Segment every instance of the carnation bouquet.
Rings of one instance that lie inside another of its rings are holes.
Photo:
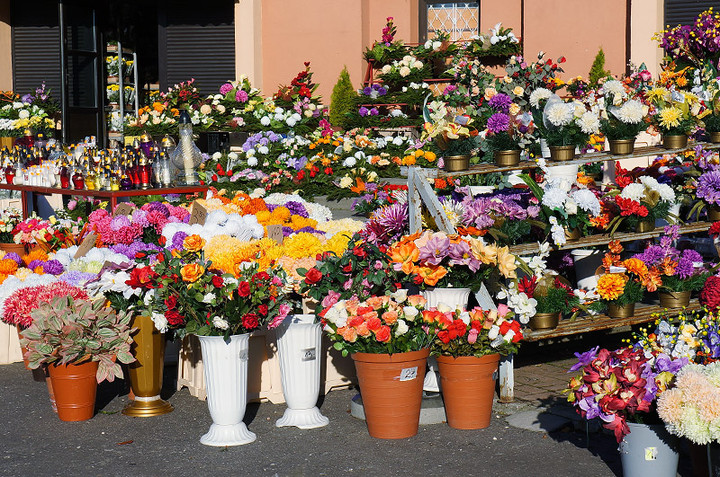
[[[326,331],[335,349],[342,351],[343,357],[356,352],[371,353],[386,353],[390,354],[416,351],[427,348],[431,345],[434,337],[432,322],[425,319],[423,311],[426,301],[421,295],[408,295],[406,290],[399,290],[389,295],[372,295],[361,302],[356,295],[346,300],[334,299],[325,303],[324,308],[319,314]]]
[[[604,82],[601,88],[602,95],[600,105],[602,109],[601,116],[600,131],[610,140],[627,140],[634,139],[646,126],[644,119],[649,109],[637,99],[633,98],[631,89],[623,82],[616,80],[609,80]]]
[[[628,229],[634,231],[642,221],[648,223],[654,228],[656,219],[678,219],[671,215],[669,210],[675,202],[676,198],[674,190],[669,185],[660,183],[654,177],[643,175],[634,182],[627,185],[620,190],[611,191],[606,196],[603,202],[606,207],[611,210],[613,217],[607,225],[611,236],[622,224]]]
[[[600,299],[591,306],[596,311],[603,311],[610,305],[621,307],[638,302],[643,298],[643,293],[645,289],[651,292],[655,291],[662,283],[657,270],[652,271],[638,258],[621,259],[620,254],[624,250],[618,241],[610,241],[609,250],[603,259],[603,265],[605,272],[599,277],[596,289]]]
[[[648,353],[643,349],[630,347],[611,351],[596,347],[584,353],[574,353],[578,358],[578,363],[571,367],[570,371],[579,371],[578,375],[571,380],[567,390],[569,402],[573,403],[578,413],[586,419],[600,418],[605,428],[613,431],[619,443],[630,431],[627,422],[651,423],[655,417],[655,404],[658,397],[665,394],[675,375],[687,362],[686,358],[674,360],[662,353]]]
[[[422,289],[430,287],[467,287],[474,291],[479,289],[484,279],[487,279],[496,269],[504,278],[515,278],[515,256],[510,253],[508,247],[498,247],[494,245],[488,245],[481,239],[468,238],[456,235],[450,235],[440,232],[425,231],[404,237],[389,248],[387,253],[394,270],[403,274]]]
[[[549,146],[570,146],[583,147],[588,141],[591,134],[599,133],[600,122],[597,114],[587,109],[585,104],[576,100],[566,102],[556,95],[552,95],[547,101],[543,109],[543,129],[540,134],[546,139]]]

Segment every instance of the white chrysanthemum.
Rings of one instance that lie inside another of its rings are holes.
[[[545,112],[548,121],[553,125],[557,127],[568,125],[574,119],[574,107],[572,104],[568,104],[561,102],[554,102],[556,103],[546,105]]]
[[[565,229],[560,225],[556,217],[550,215],[549,220],[551,227],[551,237],[553,241],[556,246],[563,246],[566,242]]]
[[[601,212],[601,206],[599,201],[593,192],[588,189],[578,189],[571,194],[572,197],[577,204],[579,208],[589,213],[594,216],[599,216]]]
[[[454,200],[450,200],[443,203],[443,208],[445,212],[448,219],[453,226],[456,226],[460,224],[463,214],[464,210],[462,204]]]
[[[533,91],[530,95],[529,99],[530,103],[533,108],[538,108],[540,104],[540,101],[546,100],[552,96],[552,92],[545,88],[538,88]]]
[[[598,116],[590,111],[585,111],[576,121],[576,122],[584,134],[597,134],[599,131],[600,124]]]
[[[542,205],[552,208],[562,209],[567,198],[566,192],[559,188],[548,188],[544,193],[542,201]]]
[[[676,198],[674,190],[670,186],[666,184],[659,184],[655,190],[661,195],[661,201],[674,203]]]
[[[611,80],[604,83],[602,87],[605,95],[612,98],[613,104],[619,105],[623,98],[625,94],[625,90],[623,85],[620,81],[616,80]]]
[[[633,183],[626,186],[622,191],[620,195],[624,198],[634,200],[639,202],[643,198],[645,197],[645,185],[637,183]]]
[[[639,124],[643,119],[645,112],[643,104],[636,100],[629,100],[620,107],[611,112],[622,122],[628,124]]]
[[[639,179],[642,184],[650,189],[655,190],[656,190],[659,184],[657,180],[654,178],[650,176],[641,176]]]

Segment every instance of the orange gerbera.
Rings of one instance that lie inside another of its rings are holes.
[[[611,273],[602,275],[598,280],[597,287],[597,291],[600,297],[605,300],[614,300],[620,297],[624,293],[624,289],[629,279],[628,275],[622,274]]]
[[[629,272],[638,276],[644,279],[648,273],[648,269],[644,262],[637,258],[630,258],[622,262],[622,266],[624,266]]]
[[[644,287],[650,292],[655,292],[659,286],[662,286],[662,279],[658,270],[654,268],[648,272],[645,276],[641,277],[641,282]]]

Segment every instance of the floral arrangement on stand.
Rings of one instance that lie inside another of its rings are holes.
[[[372,48],[367,48],[363,55],[366,61],[371,61],[378,67],[391,63],[393,60],[397,60],[406,55],[407,49],[401,40],[395,40],[395,36],[397,32],[397,27],[395,26],[393,17],[387,17],[386,24],[382,30],[382,40],[374,42]]]
[[[0,215],[0,242],[5,243],[14,243],[14,234],[13,232],[22,220],[22,214],[17,209],[11,208],[9,209],[3,209]]]
[[[698,97],[691,93],[657,86],[646,92],[646,97],[650,107],[649,116],[653,125],[665,136],[687,136],[696,125],[696,120],[711,112],[705,108],[704,112]]]
[[[468,156],[477,146],[476,137],[478,133],[475,129],[470,130],[471,119],[465,115],[453,115],[443,102],[433,101],[427,105],[427,111],[424,115],[425,119],[421,140],[426,143],[433,142],[444,158],[456,156]]]
[[[495,57],[506,58],[512,56],[521,54],[522,50],[522,46],[519,39],[516,37],[511,28],[502,27],[502,23],[497,23],[488,33],[473,37],[467,44],[464,51],[466,56],[483,60],[489,57]]]
[[[662,282],[656,270],[650,271],[643,261],[637,258],[631,258],[622,260],[620,255],[624,250],[618,241],[610,241],[609,248],[603,260],[604,273],[598,278],[597,291],[600,299],[591,305],[591,309],[600,312],[606,310],[612,314],[612,308],[620,310],[631,306],[634,311],[634,304],[642,300],[645,288],[651,292],[655,292]]]
[[[648,113],[649,108],[636,98],[633,90],[624,82],[617,80],[607,80],[601,86],[601,97],[597,99],[601,109],[601,119],[600,130],[610,141],[627,140],[634,140],[639,133],[647,128],[645,118]]]
[[[622,226],[626,231],[641,231],[654,230],[656,219],[664,219],[668,221],[679,219],[670,215],[670,208],[675,204],[676,198],[674,190],[669,185],[660,183],[654,177],[642,175],[636,181],[626,185],[620,190],[611,191],[603,199],[603,205],[610,210],[611,219],[604,228],[612,235]]]
[[[550,147],[566,146],[583,147],[588,143],[590,135],[599,133],[600,123],[597,113],[587,109],[585,104],[576,100],[565,102],[555,94],[548,98],[543,110],[543,127],[540,133]]]
[[[515,190],[505,190],[492,194],[475,197],[470,194],[465,195],[461,202],[461,214],[457,223],[451,221],[464,235],[483,236],[501,245],[514,245],[538,234],[535,232],[544,230],[545,224],[538,220],[540,213],[540,207],[537,201],[530,193],[520,193]]]

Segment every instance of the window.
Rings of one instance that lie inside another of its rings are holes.
[[[424,41],[434,36],[434,32],[438,30],[448,32],[451,40],[463,40],[479,34],[479,2],[451,2],[440,0],[421,0],[420,9],[420,32],[421,40]]]

